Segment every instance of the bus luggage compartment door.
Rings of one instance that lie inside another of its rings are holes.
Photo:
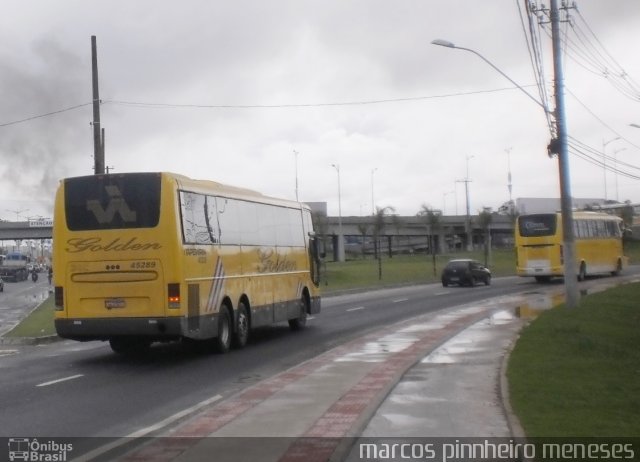
[[[166,313],[166,302],[165,289],[159,261],[134,262],[130,261],[110,261],[75,264],[71,262],[68,273],[67,286],[65,291],[66,305],[69,318],[149,317],[164,317]]]

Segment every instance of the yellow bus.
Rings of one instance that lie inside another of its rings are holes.
[[[627,259],[623,253],[623,220],[619,217],[603,213],[583,211],[573,212],[573,224],[576,253],[576,274],[579,280],[583,280],[587,275],[611,273],[613,275],[619,274],[627,264]],[[553,277],[563,277],[563,235],[561,213],[523,215],[517,218],[515,233],[517,275],[522,276],[533,276],[539,283],[548,281]]]
[[[232,346],[240,348],[246,345],[251,328],[287,321],[293,330],[304,328],[308,315],[320,313],[319,262],[310,209],[301,203],[268,197],[253,191],[169,173],[127,173],[76,177],[62,180],[56,194],[53,230],[53,272],[55,300],[55,327],[60,337],[81,341],[98,340],[108,341],[116,353],[129,353],[146,349],[152,342],[181,340],[200,345],[210,345],[224,353]]]

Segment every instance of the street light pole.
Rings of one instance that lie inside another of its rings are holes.
[[[472,156],[466,155],[466,176],[464,181],[465,185],[466,205],[466,213],[465,230],[467,234],[467,251],[473,251],[473,243],[471,227],[470,212],[470,202],[469,187],[468,185],[471,180],[469,178],[469,160],[475,156],[471,155]]]
[[[299,154],[294,148],[293,153],[294,153],[295,173],[295,193],[296,201],[299,201],[298,186],[298,154]]]
[[[614,153],[614,176],[615,182],[616,198],[616,202],[619,202],[618,178],[617,159],[617,153],[626,150],[626,148],[624,147],[613,151],[615,152]]]
[[[564,81],[562,67],[559,22],[559,12],[557,0],[551,0],[550,8],[551,18],[554,65],[555,95],[556,109],[555,113],[559,164],[559,178],[560,186],[564,257],[563,266],[566,301],[566,305],[571,308],[576,307],[579,301],[576,276],[576,261],[575,242],[573,228],[573,216],[568,154],[568,137],[566,127],[566,119],[564,103]],[[435,45],[468,51],[479,57],[524,93],[547,113],[550,113],[546,105],[539,101],[482,55],[474,50],[467,48],[459,47],[448,41],[439,39],[430,42]]]
[[[524,93],[538,105],[542,107],[546,111],[544,112],[549,112],[545,105],[539,101],[521,86],[513,80],[506,74],[482,55],[473,49],[457,46],[451,42],[446,40],[439,39],[435,39],[430,43],[432,44],[449,48],[457,49],[467,51],[473,53],[484,61]]]
[[[337,260],[342,263],[345,259],[344,251],[343,234],[342,222],[341,203],[341,190],[340,169],[339,164],[331,164],[336,169],[338,178],[338,191],[339,213],[339,226],[337,248]]]
[[[374,174],[377,170],[377,168],[373,168],[372,170],[371,168],[371,194],[372,214],[373,217],[376,214],[375,209],[374,190]]]
[[[604,191],[604,200],[606,201],[608,198],[607,184],[606,165],[606,147],[608,144],[618,140],[621,139],[619,135],[617,137],[605,142],[604,138],[603,141],[603,149],[602,153],[603,157],[603,169]]]

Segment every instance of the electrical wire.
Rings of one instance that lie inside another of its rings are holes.
[[[334,107],[345,106],[374,105],[381,104],[417,101],[483,94],[499,92],[520,89],[516,86],[484,90],[479,90],[468,92],[461,92],[437,95],[372,100],[320,103],[261,104],[250,104],[246,105],[230,104],[225,105],[217,104],[164,103],[140,102],[135,101],[113,100],[103,100],[103,104],[110,104],[139,107],[144,108],[187,108],[210,109],[263,109],[296,108]],[[525,88],[533,85],[524,85]]]
[[[162,103],[114,100],[105,99],[100,101],[101,105],[110,104],[115,105],[130,106],[142,108],[181,108],[204,109],[262,109],[295,108],[332,107],[367,105],[417,101],[484,94],[515,90],[521,89],[514,86],[483,90],[479,90],[467,92],[461,92],[437,95],[371,100],[343,102],[318,103],[280,104],[265,105],[251,104],[246,105],[228,104],[229,105],[215,104],[179,103]],[[26,122],[40,118],[50,116],[69,111],[93,104],[94,103],[90,102],[58,110],[4,123],[0,123],[0,128]],[[521,87],[526,88],[534,85],[521,85]]]
[[[74,110],[83,107],[93,104],[92,102],[88,102],[90,103],[85,103],[58,110],[46,113],[33,116],[18,120],[2,123],[0,123],[0,127],[4,127],[13,125],[33,120],[66,112]]]
[[[534,2],[525,1],[527,8],[526,12],[527,14],[528,32],[524,24],[525,23],[521,9],[518,2],[518,9],[528,48],[530,51],[530,57],[540,97],[546,107],[550,107],[550,98],[547,90],[544,67],[544,62],[542,50],[542,43],[540,39],[540,31],[539,33],[541,19],[539,15],[541,11]],[[556,137],[556,126],[553,120],[551,111],[547,111],[545,115],[547,120],[548,128],[552,139]]]

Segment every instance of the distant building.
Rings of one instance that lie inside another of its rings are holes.
[[[560,198],[516,198],[516,209],[519,215],[525,214],[550,213],[560,211],[561,207]],[[584,209],[588,207],[593,207],[593,208],[607,204],[608,203],[604,199],[592,198],[572,198],[572,204],[574,209]]]
[[[327,202],[306,202],[306,203],[311,209],[312,213],[317,214],[323,216],[327,216]]]

